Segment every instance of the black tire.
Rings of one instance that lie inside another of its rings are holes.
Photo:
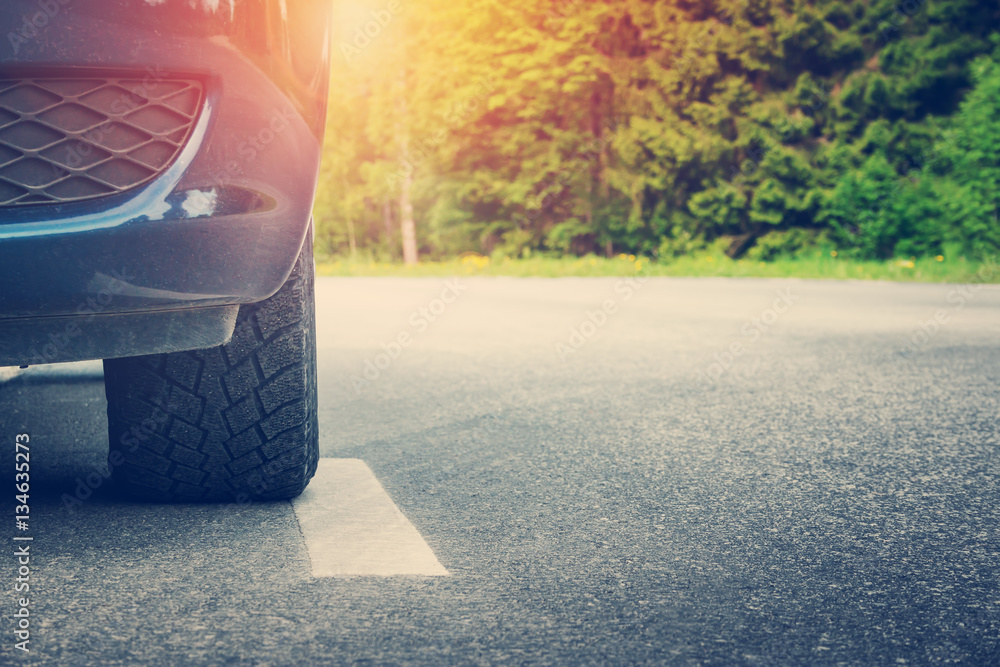
[[[318,442],[314,275],[311,240],[307,237],[301,254],[288,280],[275,295],[261,302],[240,306],[232,341],[216,348],[104,361],[110,442],[109,467],[116,486],[133,498],[160,501],[237,501],[290,499],[300,494],[314,475],[318,459]]]

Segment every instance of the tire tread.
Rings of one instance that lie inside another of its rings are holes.
[[[290,498],[300,494],[315,472],[318,458],[315,333],[312,253],[308,239],[290,277],[277,293],[263,302],[241,306],[231,342],[217,348],[105,361],[106,388],[111,446],[109,461],[113,478],[129,495],[159,501],[211,501]]]

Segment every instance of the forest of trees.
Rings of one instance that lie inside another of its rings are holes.
[[[721,242],[733,258],[746,254],[763,260],[823,245],[860,259],[935,255],[987,257],[1000,253],[1000,5],[992,0],[338,0],[328,130],[316,211],[318,251],[333,256],[362,251],[384,259],[444,258],[468,251],[517,257],[532,254],[640,254],[664,261]]]

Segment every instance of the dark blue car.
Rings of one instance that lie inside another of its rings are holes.
[[[321,151],[328,73],[330,0],[3,0],[0,11],[0,367],[104,358],[110,442],[109,467],[119,487],[139,498],[176,501],[274,499],[298,496],[314,473],[318,458],[316,362],[311,213]]]

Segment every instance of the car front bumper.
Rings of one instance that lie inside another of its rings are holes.
[[[0,26],[20,26],[0,46],[0,74],[7,77],[43,72],[67,77],[111,70],[152,78],[196,77],[204,81],[204,106],[189,140],[174,164],[147,185],[122,193],[81,202],[0,207],[0,342],[0,365],[143,354],[214,345],[229,339],[235,305],[262,300],[277,291],[290,273],[308,230],[321,149],[328,75],[329,0],[258,0],[254,1],[124,0],[84,3],[73,0],[9,0],[0,5]],[[189,324],[203,317],[206,326],[190,325],[201,334],[185,337],[169,324],[176,313],[193,310]],[[53,345],[51,337],[77,325],[81,332],[65,345]],[[107,333],[116,327],[146,331],[148,335],[116,337]],[[33,320],[39,335],[31,335]]]

